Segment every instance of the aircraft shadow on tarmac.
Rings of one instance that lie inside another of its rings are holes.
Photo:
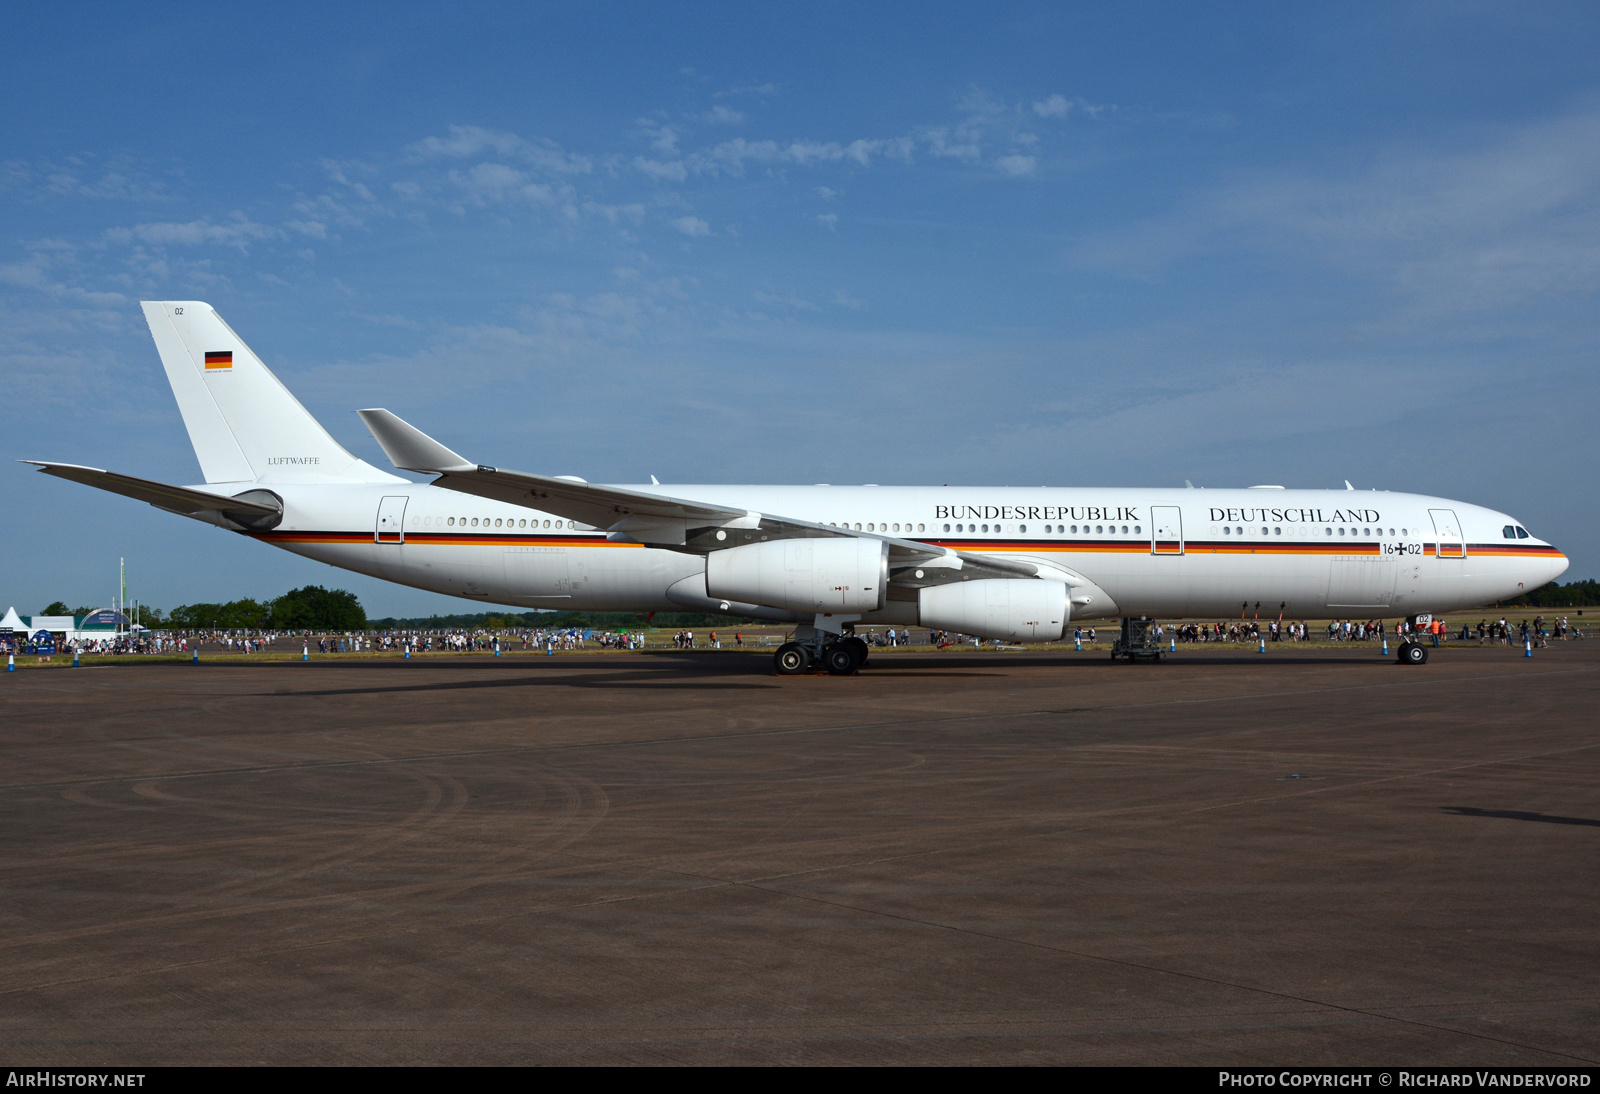
[[[663,650],[644,653],[634,667],[620,668],[609,654],[565,654],[556,659],[516,657],[503,660],[486,657],[404,660],[400,659],[283,661],[261,662],[260,667],[281,671],[329,670],[397,673],[419,671],[518,673],[515,677],[388,684],[380,686],[311,690],[294,693],[315,696],[392,693],[514,687],[634,688],[644,690],[749,690],[785,686],[773,675],[770,659],[759,653]],[[957,666],[944,654],[899,655],[874,662],[853,679],[866,682],[875,677],[987,677],[1004,668],[1106,668],[1106,660],[1099,657],[980,655]],[[1294,665],[1369,665],[1378,659],[1296,655]],[[1204,665],[1262,665],[1254,654],[1205,656]],[[1119,671],[1144,672],[1152,667],[1115,663]],[[792,679],[822,678],[841,683],[852,678],[830,678],[817,673]],[[763,683],[730,681],[728,677],[765,678]]]
[[[1462,816],[1507,819],[1567,825],[1600,827],[1600,820],[1550,815],[1532,812],[1507,810],[1489,810],[1471,807],[1443,807],[1442,812]]]
[[[608,688],[621,686],[641,690],[754,690],[778,686],[774,684],[747,683],[705,680],[661,679],[659,675],[640,672],[616,672],[582,676],[533,676],[527,675],[476,680],[454,680],[360,688],[345,688],[269,693],[315,696],[398,693],[521,687],[553,687]]]

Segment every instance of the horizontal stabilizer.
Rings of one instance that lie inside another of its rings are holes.
[[[397,468],[424,473],[439,473],[476,470],[476,466],[386,409],[375,408],[359,410],[358,414],[388,458]]]
[[[212,512],[219,513],[242,524],[251,525],[280,516],[283,508],[267,491],[253,489],[251,499],[221,495],[186,487],[175,486],[80,465],[24,460],[19,462],[39,467],[43,473],[81,483],[146,502],[160,508],[188,515]]]

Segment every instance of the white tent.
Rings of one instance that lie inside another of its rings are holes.
[[[13,607],[9,607],[4,617],[0,619],[0,630],[11,628],[15,633],[22,634],[29,633],[29,629]]]

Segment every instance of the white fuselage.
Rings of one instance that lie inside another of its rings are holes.
[[[1568,560],[1555,547],[1523,532],[1507,514],[1446,499],[1381,491],[1192,490],[1030,488],[653,485],[627,487],[881,535],[1043,564],[1089,593],[1073,608],[1073,617],[1144,616],[1167,618],[1214,616],[1373,617],[1448,611],[1494,603],[1536,588],[1565,572]],[[284,498],[283,520],[274,530],[249,535],[310,558],[405,585],[520,608],[717,611],[719,604],[705,596],[705,555],[624,542],[550,514],[424,484],[308,484],[259,482]],[[892,599],[862,623],[916,624],[917,601]],[[763,614],[779,620],[802,618],[776,608]]]

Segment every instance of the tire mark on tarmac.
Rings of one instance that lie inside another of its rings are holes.
[[[1600,1063],[1600,1059],[1578,1056],[1559,1050],[1455,1028],[1366,1008],[1331,1002],[1297,994],[1154,965],[980,930],[974,928],[857,905],[759,884],[742,883],[744,887],[780,896],[848,911],[1048,952],[1100,963],[1256,994],[1349,1014],[1426,1029],[1552,1055],[1588,1064]]]
[[[672,899],[682,894],[740,888],[844,911],[1058,955],[1246,993],[1362,1019],[1393,1023],[1593,1064],[1600,1061],[1541,1046],[1362,1007],[1331,1002],[1297,994],[1156,965],[1011,936],[790,891],[766,881],[732,881],[663,870],[707,882],[678,889],[666,894],[652,893],[576,902],[561,906],[453,921],[453,927],[498,923],[661,898]],[[381,937],[412,935],[443,928],[442,922],[425,925],[354,933],[350,935],[291,945],[265,947],[214,957],[167,963],[149,968],[59,979],[0,990],[0,997],[53,988],[135,977],[157,976],[176,971],[318,949]],[[1445,1017],[1467,1018],[1482,1017],[1480,1012]],[[275,903],[291,907],[304,901],[284,901]]]
[[[1528,673],[1509,673],[1438,679],[1248,693],[1132,703],[1116,703],[1092,707],[1049,708],[1015,711],[976,711],[939,717],[870,721],[774,729],[551,745],[536,745],[394,757],[312,761],[298,763],[214,769],[166,774],[0,785],[0,793],[72,787],[95,783],[132,783],[312,769],[412,763],[432,761],[648,747],[846,732],[882,728],[959,724],[972,721],[993,722],[997,717],[1023,718],[1095,713],[1363,691],[1448,685],[1459,686],[1509,678],[1518,679],[1594,673],[1596,669],[1578,668]]]

